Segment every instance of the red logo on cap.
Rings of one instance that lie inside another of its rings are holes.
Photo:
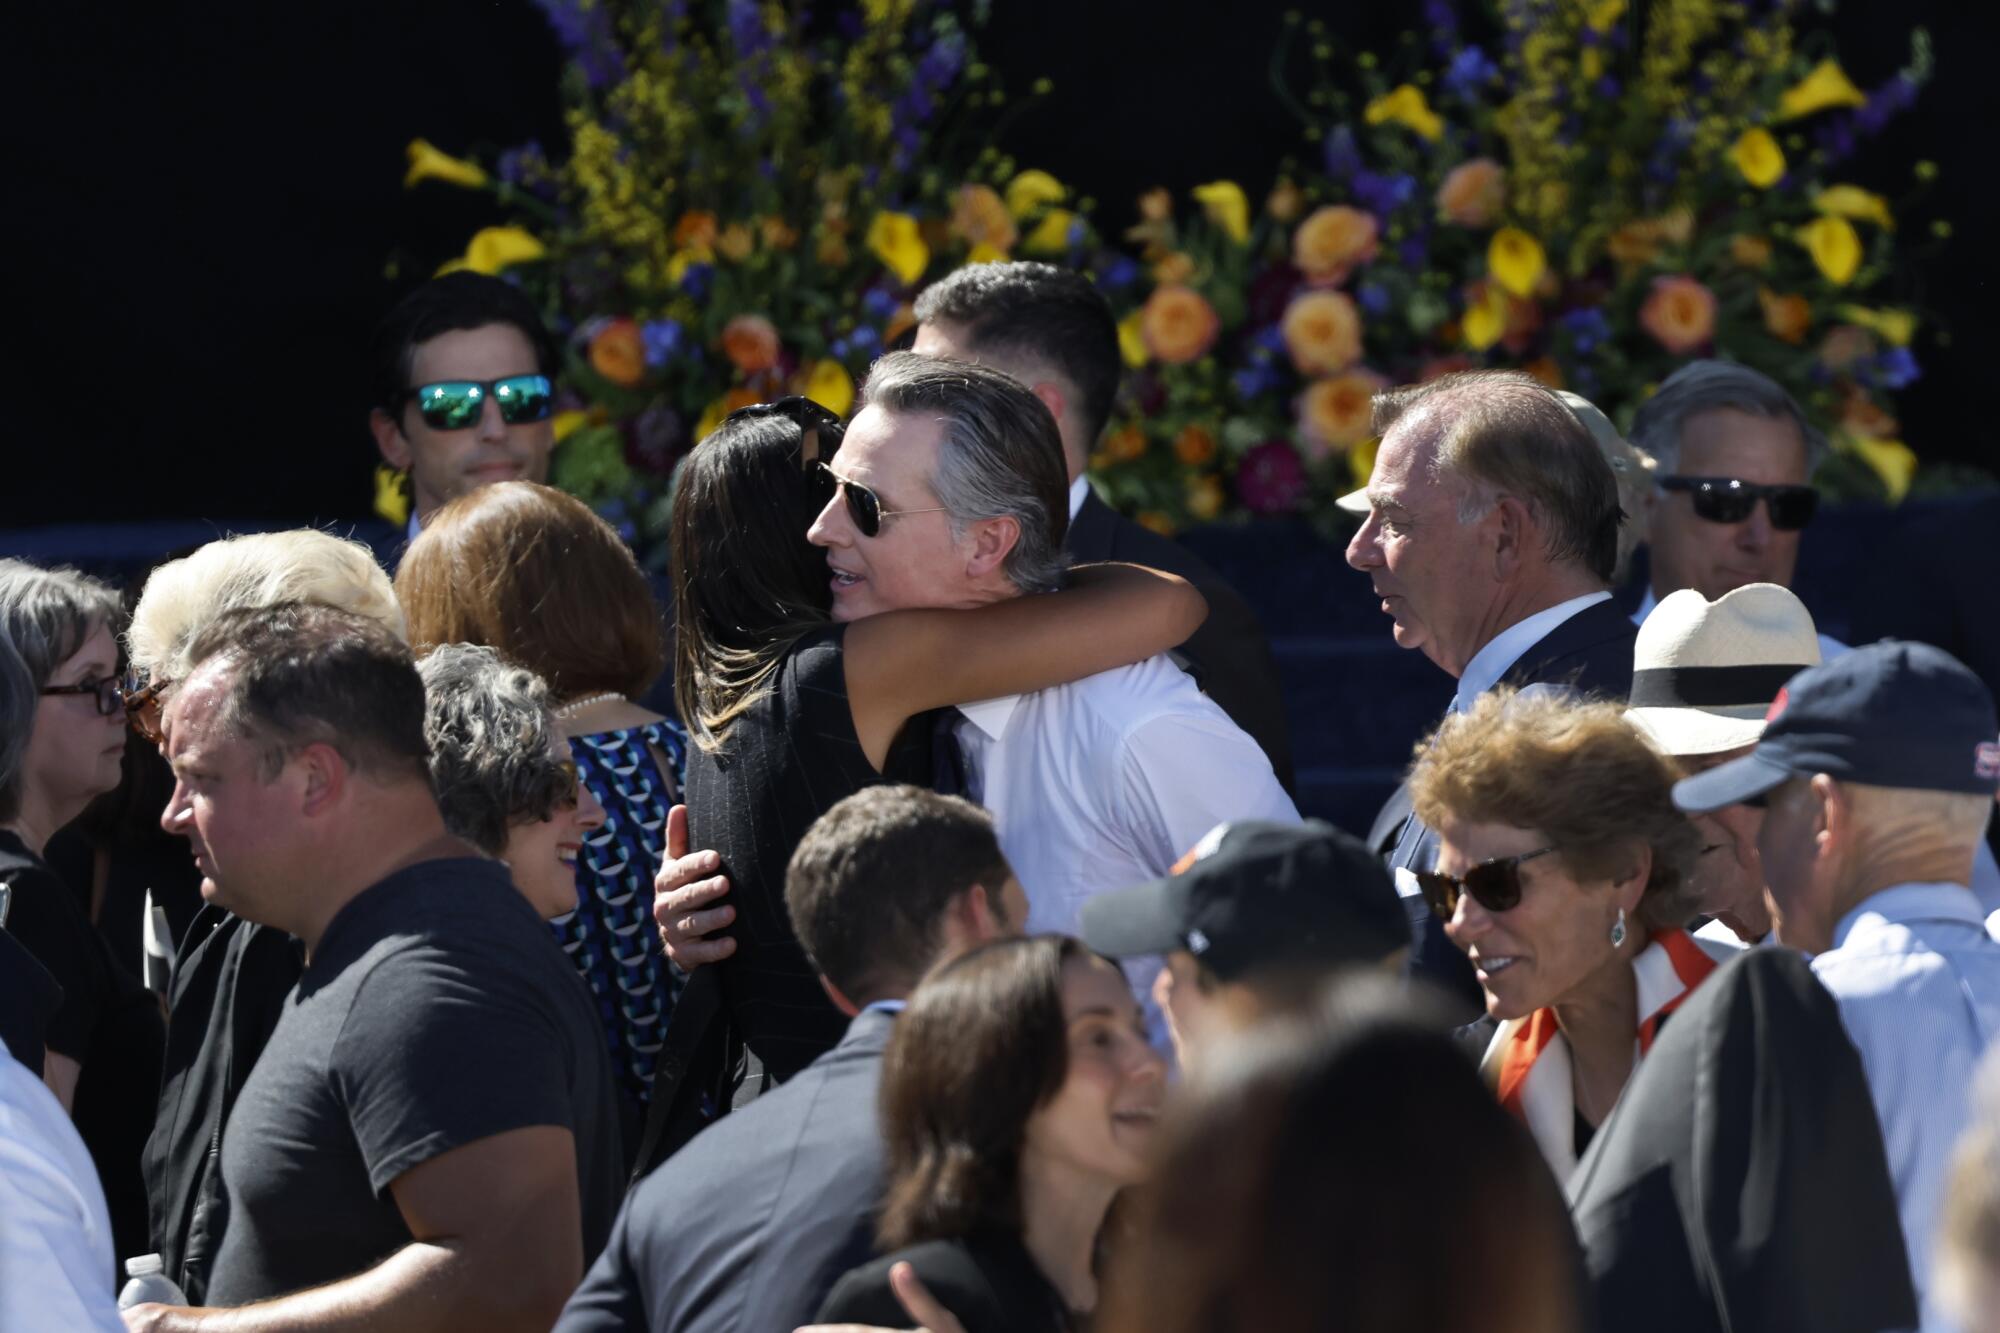
[[[1983,780],[2000,781],[2000,743],[1992,742],[1982,742],[1975,749],[1975,776]]]
[[[1788,703],[1788,686],[1781,688],[1767,711],[1765,720],[1768,724],[1778,719],[1785,709]]]

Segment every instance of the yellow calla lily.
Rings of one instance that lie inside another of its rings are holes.
[[[437,270],[437,276],[463,269],[492,276],[513,265],[541,259],[546,255],[546,247],[533,235],[521,227],[484,227],[471,238],[463,255],[446,263]]]
[[[812,366],[806,385],[805,396],[840,417],[845,417],[852,407],[855,399],[855,387],[851,376],[839,362],[831,359],[821,359]]]
[[[1118,323],[1118,335],[1121,354],[1128,367],[1135,368],[1144,367],[1150,355],[1143,336],[1141,312],[1135,311]]]
[[[1768,189],[1784,175],[1786,160],[1775,138],[1765,129],[1757,127],[1745,131],[1730,150],[1731,160],[1745,180],[1757,188]]]
[[[1590,27],[1601,33],[1608,32],[1626,12],[1628,0],[1598,0],[1598,3],[1591,5],[1587,13],[1587,21]]]
[[[907,285],[917,282],[930,264],[930,250],[922,237],[917,219],[909,214],[897,212],[881,212],[871,221],[866,237],[867,247]]]
[[[1780,97],[1779,120],[1797,119],[1831,107],[1858,107],[1866,104],[1866,97],[1850,80],[1836,60],[1830,58],[1823,61],[1804,78]]]
[[[1461,320],[1461,332],[1467,346],[1476,351],[1484,351],[1494,345],[1505,332],[1507,313],[1506,297],[1498,287],[1489,286],[1484,299],[1468,307]]]
[[[1444,123],[1429,107],[1423,91],[1413,84],[1405,83],[1370,102],[1364,112],[1365,122],[1372,126],[1388,122],[1402,124],[1429,141],[1436,141],[1443,135]]]
[[[1531,295],[1546,268],[1546,256],[1540,243],[1529,233],[1514,227],[1503,227],[1494,234],[1489,245],[1488,270],[1498,283],[1515,296],[1525,298]]]
[[[731,409],[728,394],[716,396],[705,408],[696,426],[693,438],[697,441],[705,440],[720,424]]]
[[[401,528],[407,524],[411,504],[408,473],[379,463],[375,468],[373,511],[394,526]]]
[[[1369,436],[1350,446],[1347,455],[1351,477],[1356,488],[1365,488],[1371,479],[1380,443],[1380,436]]]
[[[1047,255],[1061,255],[1069,249],[1069,234],[1076,215],[1064,208],[1049,208],[1039,223],[1021,242],[1023,250],[1030,254]]]
[[[1007,251],[984,242],[973,245],[968,253],[966,263],[971,264],[984,264],[1006,262],[1009,257]]]
[[[1814,207],[1823,214],[1873,222],[1887,230],[1894,228],[1894,219],[1886,200],[1881,196],[1853,185],[1844,184],[1832,186],[1819,192],[1813,198]]]
[[[488,182],[488,175],[477,164],[445,154],[422,138],[411,140],[406,149],[409,164],[404,183],[406,189],[426,180],[436,180],[468,188],[483,188]]]
[[[1798,230],[1795,234],[1798,241],[1807,248],[1816,265],[1827,279],[1837,285],[1844,285],[1852,279],[1859,266],[1862,256],[1861,242],[1853,227],[1846,219],[1835,216],[1824,216]]]
[[[1006,206],[1015,219],[1022,219],[1042,208],[1061,203],[1067,196],[1067,189],[1049,173],[1035,168],[1017,174],[1008,184],[1004,193]]]
[[[1249,205],[1244,190],[1233,181],[1219,180],[1193,188],[1192,194],[1210,219],[1220,226],[1233,242],[1241,245],[1247,241],[1249,232]]]
[[[553,440],[559,444],[588,421],[589,412],[573,409],[555,413],[551,421]]]
[[[1900,502],[1909,492],[1918,463],[1917,457],[1909,447],[1900,441],[1850,434],[1847,438],[1848,449],[1863,460],[1882,480],[1892,501]]]
[[[1853,305],[1844,305],[1837,308],[1837,313],[1846,321],[1874,332],[1893,345],[1906,346],[1911,341],[1918,326],[1918,320],[1913,312],[1896,309],[1874,309]]]

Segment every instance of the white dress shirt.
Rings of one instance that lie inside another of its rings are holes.
[[[1466,712],[1479,696],[1495,688],[1526,652],[1564,623],[1589,607],[1611,599],[1610,592],[1597,592],[1568,600],[1529,616],[1501,632],[1480,649],[1461,672],[1451,708],[1454,713]]]
[[[59,1102],[42,1082],[0,1046],[0,1329],[101,1330],[124,1333],[114,1294],[115,1257],[107,1208],[91,1157]]]
[[[1851,651],[1850,647],[1840,641],[1822,633],[1816,633],[1823,663]],[[1657,606],[1658,600],[1649,585],[1641,602],[1631,617],[1634,625],[1643,624]]]
[[[1930,1298],[1932,1245],[1952,1152],[1969,1114],[1968,1091],[1981,1055],[2000,1033],[2000,944],[1988,936],[1978,902],[1964,885],[1914,882],[1882,890],[1862,902],[1837,924],[1832,948],[1811,960],[1816,977],[1837,1000],[1848,1035],[1860,1054],[1878,1115],[1920,1306],[1922,1330],[1939,1331],[1950,1328]]]
[[[1090,492],[1090,484],[1085,476],[1079,475],[1071,484],[1069,490],[1069,517],[1073,523]]]

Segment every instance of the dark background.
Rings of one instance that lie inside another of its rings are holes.
[[[403,145],[416,136],[458,153],[539,137],[554,153],[562,143],[557,44],[528,0],[359,0],[341,5],[237,0],[174,12],[171,7],[28,5],[11,14],[0,114],[10,180],[1,235],[17,352],[0,495],[0,525],[169,518],[339,520],[367,514],[375,452],[366,430],[362,347],[384,308],[493,217],[484,198],[437,186],[402,190]],[[1004,147],[1094,196],[1105,231],[1122,231],[1140,190],[1231,176],[1257,195],[1286,156],[1308,150],[1300,128],[1270,93],[1267,72],[1288,5],[1267,0],[1170,4],[1149,0],[999,0],[980,47],[1017,95],[1047,74],[1056,92],[1013,122]],[[1928,25],[1938,45],[1938,73],[1915,107],[1856,159],[1850,178],[1901,199],[1919,157],[1943,169],[1912,230],[1948,217],[1957,238],[1925,249],[1906,294],[1935,316],[1917,347],[1926,375],[1900,402],[1906,436],[1926,459],[1997,464],[1977,389],[1989,374],[1995,285],[1992,55],[2000,26],[1994,7],[1953,0],[1850,0],[1831,21],[1847,71],[1868,88],[1905,63],[1911,26]],[[1419,22],[1417,3],[1322,6],[1339,43],[1365,48]]]

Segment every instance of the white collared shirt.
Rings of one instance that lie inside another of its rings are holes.
[[[1898,885],[1873,894],[1842,918],[1833,934],[1833,947],[1811,960],[1815,975],[1837,1001],[1847,1033],[1860,1054],[1878,1116],[1920,1305],[1922,1330],[1949,1328],[1931,1301],[1931,1252],[1952,1151],[1969,1115],[1968,1091],[1983,1051],[2000,1035],[2000,944],[1989,936],[1977,901],[1965,886],[1947,882]]]
[[[1502,631],[1477,652],[1461,673],[1451,709],[1455,713],[1467,711],[1478,697],[1494,688],[1527,651],[1562,624],[1589,607],[1612,598],[1610,592],[1597,592],[1568,600],[1529,616]]]
[[[1090,484],[1085,476],[1080,475],[1070,484],[1068,500],[1070,520],[1073,522],[1090,493]]]
[[[0,1328],[123,1331],[113,1291],[114,1249],[106,1204],[93,1161],[59,1102],[41,1081],[0,1046]]]
[[[1852,650],[1849,646],[1823,633],[1816,633],[1823,663]],[[1635,625],[1643,624],[1659,603],[1652,588],[1648,586],[1639,605],[1630,618]]]

